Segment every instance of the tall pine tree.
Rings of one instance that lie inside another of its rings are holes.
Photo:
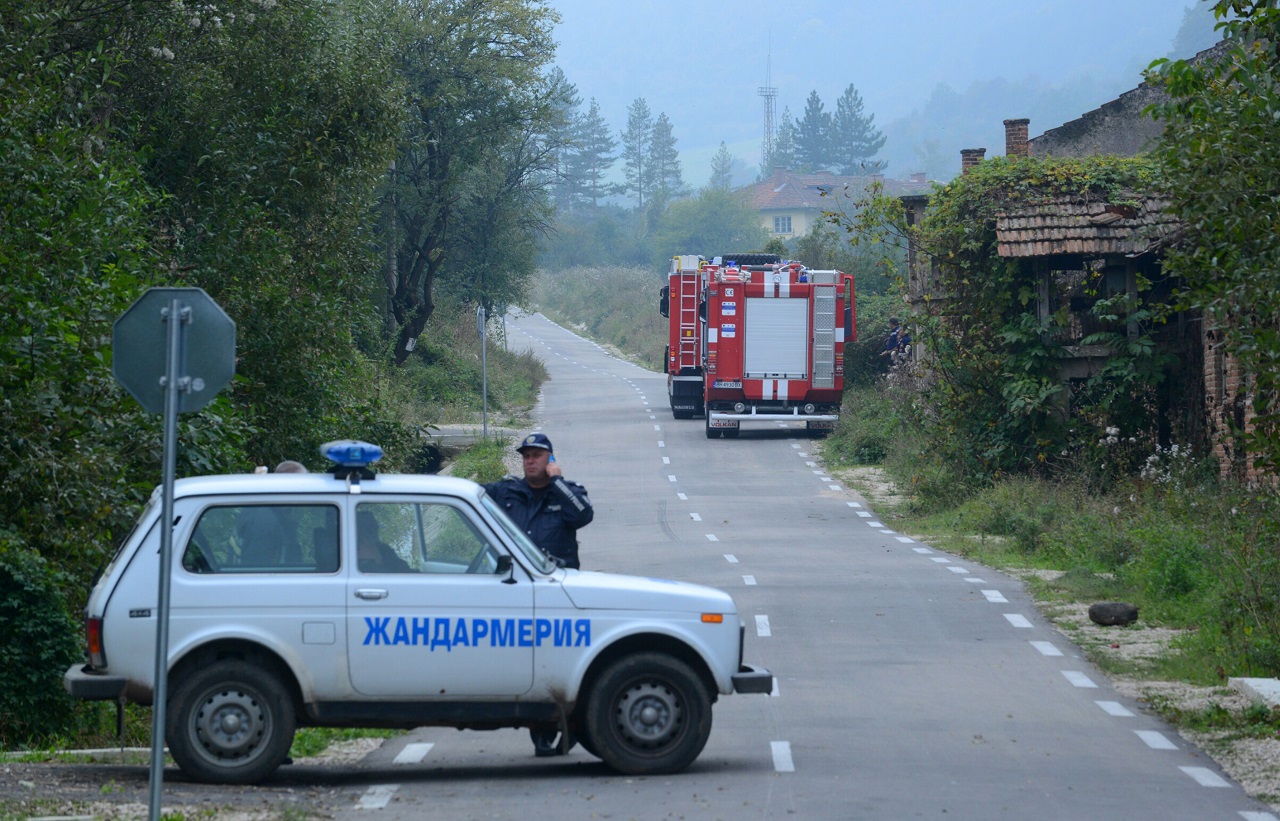
[[[622,150],[625,178],[625,190],[635,196],[638,208],[644,209],[646,197],[651,194],[653,187],[652,173],[649,166],[650,160],[650,148],[654,123],[650,108],[644,98],[637,98],[628,108],[627,126],[621,134]]]
[[[727,148],[726,143],[722,141],[716,153],[711,159],[711,174],[708,188],[714,191],[728,192],[732,187],[732,173],[734,158]]]
[[[547,83],[552,111],[546,137],[551,155],[549,165],[550,178],[546,181],[554,207],[561,212],[571,207],[573,195],[573,182],[569,167],[576,150],[576,122],[581,101],[576,86],[569,81],[560,67],[555,66],[548,75]]]
[[[886,138],[874,125],[874,115],[864,113],[864,102],[852,82],[837,101],[835,114],[832,119],[830,143],[832,163],[840,174],[853,175],[880,170],[884,164],[871,161],[884,145]]]
[[[832,115],[824,110],[824,105],[815,89],[808,96],[803,116],[796,125],[796,162],[799,170],[809,172],[829,168],[832,164],[830,137],[832,125]]]
[[[655,204],[662,203],[688,192],[682,178],[681,166],[672,124],[665,113],[660,113],[654,123],[652,129],[649,150],[649,166],[652,183],[652,198]]]
[[[568,156],[566,166],[570,192],[570,206],[575,210],[589,205],[593,213],[597,212],[600,197],[614,193],[614,186],[607,184],[605,178],[617,158],[614,153],[617,145],[595,99],[591,98],[586,114],[581,114],[575,119],[573,151]]]

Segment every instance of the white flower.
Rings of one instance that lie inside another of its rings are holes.
[[[1113,514],[1117,514],[1117,515],[1121,512],[1121,508],[1118,506],[1114,506],[1113,509]]]
[[[1118,436],[1119,432],[1118,427],[1110,427],[1110,426],[1105,429],[1106,434],[1111,437]]]

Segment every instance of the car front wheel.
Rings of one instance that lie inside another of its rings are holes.
[[[590,749],[612,768],[622,773],[636,775],[676,773],[684,769],[698,757],[710,735],[712,720],[711,702],[704,683],[685,662],[660,653],[642,653],[620,659],[604,671],[592,689],[585,717],[585,730],[590,739]]]

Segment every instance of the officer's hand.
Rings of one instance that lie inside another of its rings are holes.
[[[562,475],[562,471],[559,464],[554,461],[549,461],[547,467],[547,474],[551,477],[557,477]]]

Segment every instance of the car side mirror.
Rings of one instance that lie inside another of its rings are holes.
[[[514,571],[514,564],[511,556],[505,554],[497,557],[496,569],[494,571],[496,575],[507,574],[507,578],[503,580],[503,584],[515,584]]]

